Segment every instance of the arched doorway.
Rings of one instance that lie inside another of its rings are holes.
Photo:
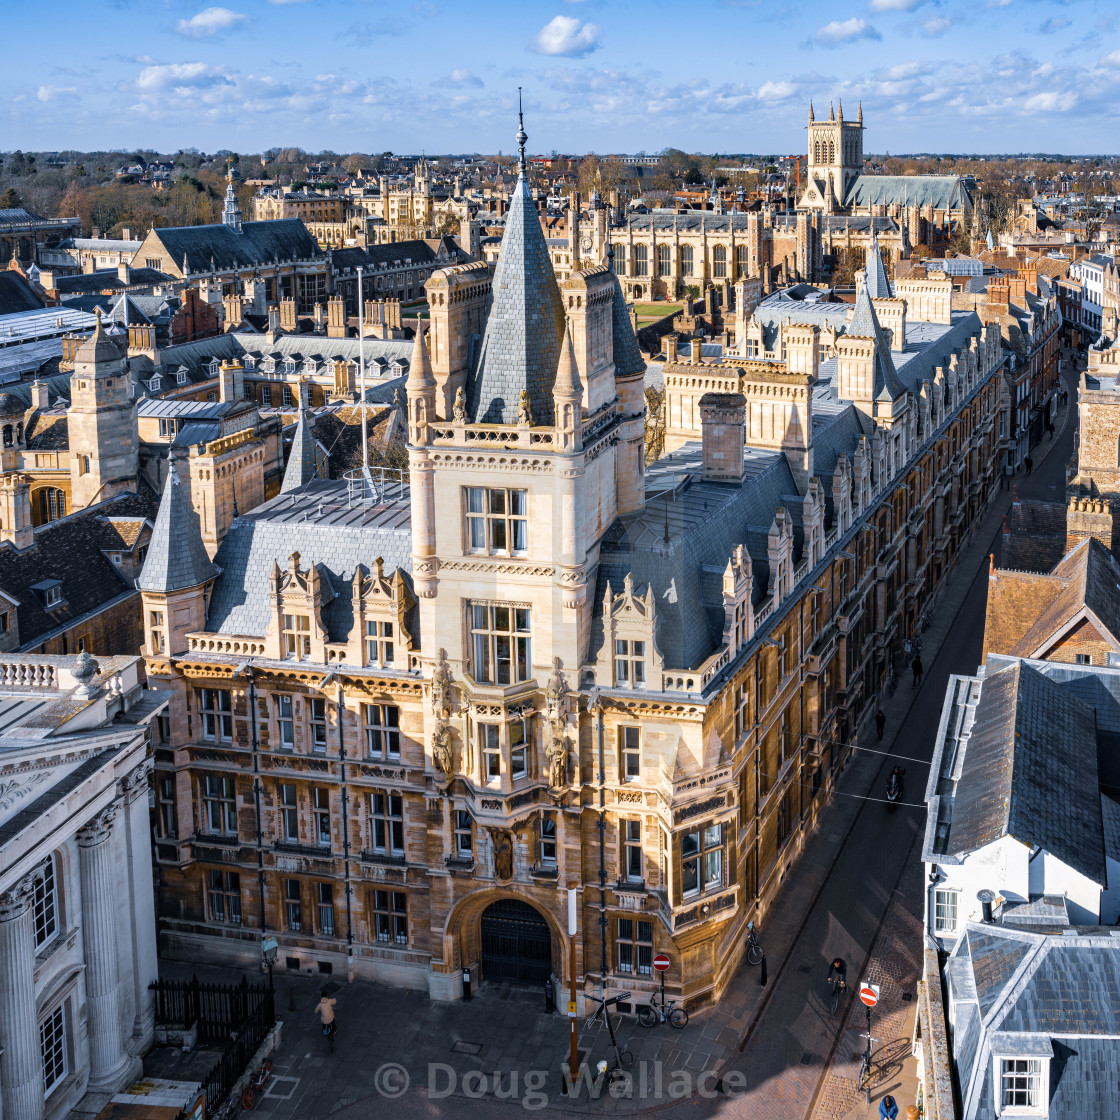
[[[517,899],[500,899],[489,906],[481,915],[481,971],[484,980],[526,983],[541,983],[552,974],[551,936],[547,922],[541,914],[529,904]]]

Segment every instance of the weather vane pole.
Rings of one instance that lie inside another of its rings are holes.
[[[523,125],[522,96],[522,87],[518,87],[519,97],[519,128],[516,137],[519,149],[519,157],[518,164],[519,176],[526,177],[526,161],[525,146],[528,138]]]

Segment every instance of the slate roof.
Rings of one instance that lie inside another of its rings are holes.
[[[1067,538],[1067,508],[1065,503],[1015,498],[1007,515],[999,559],[1000,570],[1011,569],[1022,572],[1049,572],[1065,553]]]
[[[1079,1120],[1116,1115],[1120,1108],[1120,955],[1120,939],[1106,935],[1108,931],[1085,930],[1074,936],[970,923],[949,961],[951,1015],[956,1025],[952,1040],[952,1056],[958,1079],[964,1120],[996,1120],[996,1087],[993,1083],[994,1057],[1039,1056],[1047,1066],[1050,1091],[1046,1116],[1051,1120]],[[976,979],[975,990],[959,982],[963,964]]]
[[[970,197],[964,181],[960,176],[894,176],[861,174],[851,182],[843,202],[845,208],[865,208],[874,205],[932,206],[936,209],[956,209],[970,205]]]
[[[615,276],[612,300],[612,313],[613,353],[616,377],[626,377],[643,373],[646,367],[630,318],[628,307],[619,282]]]
[[[45,305],[44,301],[32,288],[21,274],[13,270],[5,270],[0,273],[0,315],[5,315],[42,309]]]
[[[527,390],[534,423],[551,426],[554,418],[552,387],[559,359],[564,323],[564,310],[548,250],[526,179],[520,175],[513,191],[492,286],[491,301],[476,368],[467,381],[467,414],[476,423],[516,424],[520,393]]]
[[[197,517],[190,500],[189,490],[181,480],[173,454],[168,461],[168,474],[145,561],[136,586],[142,590],[167,592],[200,586],[217,573],[203,545]]]
[[[308,260],[323,257],[324,253],[301,220],[292,218],[242,223],[240,233],[223,224],[189,227],[172,227],[156,228],[153,232],[178,267],[189,273],[194,272],[225,271],[263,266],[286,260]]]
[[[872,299],[884,299],[893,297],[893,289],[887,274],[877,238],[873,238],[870,246],[865,272],[865,281]]]
[[[1094,713],[1089,706],[1021,660],[988,674],[983,680],[972,729],[963,759],[944,851],[951,855],[965,855],[1007,835],[1028,846],[1037,845],[1099,885],[1106,883]]]
[[[872,281],[869,276],[870,268],[864,273],[865,279],[857,297],[851,320],[846,333],[851,336],[874,339],[875,344],[873,400],[885,399],[896,400],[907,391],[898,378],[889,347],[883,334],[872,303]],[[884,272],[881,283],[887,284]]]
[[[291,449],[279,493],[285,493],[302,487],[319,476],[315,455],[315,441],[310,428],[306,410],[301,408],[298,414]]]
[[[737,544],[746,544],[752,559],[756,601],[763,599],[768,578],[767,537],[776,506],[783,505],[799,519],[800,499],[786,459],[780,453],[746,449],[746,476],[743,485],[703,482],[695,475],[701,459],[700,445],[691,443],[649,466],[646,476],[647,504],[640,510],[617,519],[604,535],[601,545],[589,658],[594,661],[603,641],[601,606],[607,582],[618,595],[628,572],[632,577],[635,596],[653,586],[657,618],[656,641],[668,668],[695,669],[717,648],[723,629],[722,583],[704,578],[707,571],[722,573]]]
[[[1049,651],[1048,646],[1082,616],[1088,614],[1104,637],[1120,647],[1120,565],[1109,551],[1094,538],[1087,538],[1060,560],[1048,575],[996,572],[996,579],[990,579],[983,651],[1022,657],[1044,657]]]
[[[410,266],[427,265],[435,261],[436,254],[424,239],[408,239],[391,243],[364,247],[351,247],[332,250],[332,262],[335,269],[353,269],[359,267],[376,270],[380,264],[388,268],[405,267],[407,262]]]
[[[144,267],[131,269],[127,283],[121,279],[116,269],[97,271],[69,276],[57,277],[54,281],[53,290],[57,292],[60,299],[66,299],[66,296],[99,293],[108,290],[118,291],[134,287],[152,287],[162,284],[171,284],[175,282],[174,277],[157,269]]]
[[[285,567],[292,552],[300,551],[302,565],[315,564],[333,596],[323,613],[330,640],[344,640],[352,627],[352,582],[359,564],[369,570],[375,557],[383,557],[386,572],[411,570],[410,502],[409,487],[391,489],[374,505],[349,507],[345,482],[315,481],[298,491],[282,494],[236,518],[227,533],[214,560],[221,571],[213,587],[206,628],[218,633],[263,637],[271,617],[270,580],[273,563]]]
[[[142,482],[138,493],[121,495],[35,529],[33,546],[20,551],[7,543],[0,545],[0,589],[20,602],[17,612],[21,645],[28,649],[51,632],[101,608],[131,590],[118,569],[105,554],[106,550],[121,550],[120,535],[109,518],[130,517],[154,519],[157,505],[156,495]],[[63,598],[61,606],[48,612],[32,587],[46,579],[59,579]]]
[[[0,226],[40,222],[45,220],[39,215],[24,208],[11,208],[0,210]]]

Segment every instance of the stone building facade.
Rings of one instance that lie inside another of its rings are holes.
[[[5,981],[0,986],[0,1096],[5,1120],[62,1120],[89,1093],[82,1111],[95,1114],[110,1095],[136,1079],[154,1035],[154,1004],[148,985],[158,977],[148,801],[148,728],[166,704],[166,696],[144,690],[142,661],[135,657],[91,658],[88,652],[74,658],[0,654],[0,690],[9,718],[4,731],[4,757],[0,772],[3,871],[0,875],[0,957]]]
[[[668,990],[693,1005],[717,998],[739,963],[747,920],[763,920],[880,689],[891,654],[938,591],[993,492],[1000,346],[972,313],[954,315],[906,362],[892,357],[866,285],[830,366],[795,371],[788,363],[680,362],[673,375],[692,378],[698,436],[646,467],[642,363],[618,278],[604,265],[581,268],[557,285],[521,166],[495,274],[471,264],[437,271],[428,282],[430,332],[418,336],[407,382],[408,476],[301,484],[235,521],[212,563],[172,476],[142,576],[149,673],[173,694],[170,741],[156,752],[163,951],[177,957],[255,963],[265,929],[278,938],[282,966],[408,985],[445,1000],[462,994],[462,979],[568,982],[567,893],[577,892],[576,974],[581,993],[602,986],[653,992],[652,954],[669,952]],[[753,435],[755,414],[788,391],[804,405],[803,447]]]

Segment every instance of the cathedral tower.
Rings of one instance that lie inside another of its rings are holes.
[[[841,208],[852,183],[862,172],[863,160],[863,120],[861,103],[855,121],[845,121],[841,102],[837,114],[830,105],[828,120],[817,121],[810,103],[808,122],[808,187],[803,199],[809,208],[831,212]]]

